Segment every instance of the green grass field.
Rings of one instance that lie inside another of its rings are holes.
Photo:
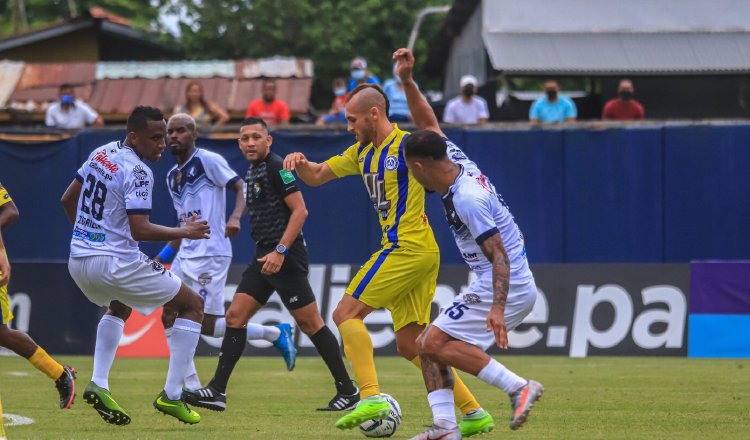
[[[750,438],[750,362],[746,360],[697,360],[678,358],[597,357],[584,359],[557,357],[526,356],[503,358],[506,364],[521,375],[537,379],[545,385],[545,395],[522,430],[508,430],[509,406],[505,395],[472,377],[464,378],[484,407],[491,411],[498,425],[493,433],[475,438],[486,439],[743,439]],[[242,358],[229,385],[228,408],[224,414],[201,410],[202,423],[189,427],[156,412],[150,404],[163,386],[167,365],[167,360],[116,360],[110,381],[113,394],[132,416],[134,422],[124,427],[108,426],[79,396],[91,376],[91,357],[62,357],[61,360],[74,366],[79,374],[77,398],[71,411],[57,410],[57,395],[52,383],[20,358],[2,357],[0,361],[0,391],[5,412],[32,418],[33,425],[6,427],[9,439],[279,439],[350,439],[365,438],[357,431],[339,431],[332,426],[340,413],[318,413],[313,408],[327,402],[333,394],[333,385],[321,360],[311,357],[299,358],[295,371],[287,373],[280,358]],[[415,368],[399,357],[376,358],[383,391],[393,395],[401,405],[404,419],[394,438],[405,439],[415,435],[432,421],[420,375]],[[198,358],[198,369],[204,382],[211,378],[216,358]]]

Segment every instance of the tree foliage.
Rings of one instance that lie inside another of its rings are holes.
[[[324,0],[317,1],[301,0],[189,0],[185,2],[175,2],[172,6],[174,13],[182,12],[183,18],[180,22],[181,43],[187,57],[194,59],[228,59],[268,57],[275,55],[305,57],[313,60],[315,68],[314,102],[321,108],[330,104],[330,85],[333,78],[348,76],[350,59],[359,54],[368,60],[369,69],[383,79],[391,77],[393,63],[390,56],[394,49],[405,46],[417,14],[422,7],[451,3],[446,0]],[[443,17],[426,21],[416,48],[418,54],[426,54],[425,38]]]

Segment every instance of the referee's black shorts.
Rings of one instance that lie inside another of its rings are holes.
[[[280,298],[287,309],[292,310],[306,306],[316,300],[308,279],[309,267],[309,259],[304,240],[298,238],[290,248],[279,272],[272,275],[265,275],[261,273],[263,264],[256,260],[274,250],[274,246],[256,245],[256,257],[243,273],[242,278],[235,292],[249,295],[262,304],[266,304],[273,292],[278,292]]]

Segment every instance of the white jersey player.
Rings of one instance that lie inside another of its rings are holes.
[[[136,107],[127,120],[127,139],[123,142],[112,142],[94,150],[80,168],[61,200],[73,227],[69,268],[71,276],[89,300],[98,305],[109,308],[98,324],[92,380],[84,391],[84,399],[93,406],[106,422],[119,425],[129,424],[131,418],[113,399],[109,390],[108,377],[125,323],[133,308],[146,316],[163,305],[177,311],[173,344],[165,387],[152,404],[156,409],[187,423],[198,423],[201,417],[181,401],[182,383],[186,369],[195,352],[203,317],[203,303],[200,296],[159,263],[151,260],[139,251],[138,241],[161,241],[181,238],[204,239],[209,237],[209,225],[204,221],[196,221],[194,216],[181,227],[171,228],[153,224],[149,221],[154,187],[153,173],[143,160],[158,161],[165,147],[166,126],[162,112],[150,107]]]
[[[238,235],[240,228],[240,220],[245,210],[244,182],[229,166],[227,162],[221,155],[204,149],[196,148],[197,133],[194,119],[189,114],[179,113],[169,118],[167,125],[167,140],[171,152],[177,159],[177,163],[167,174],[166,182],[179,222],[182,226],[195,215],[197,219],[207,221],[214,234],[207,240],[184,239],[171,241],[154,260],[167,263],[177,251],[169,269],[204,299],[204,317],[202,333],[214,337],[223,337],[226,329],[224,289],[232,256],[232,249],[229,237]],[[293,364],[296,354],[290,325],[266,326],[248,323],[248,339],[264,339],[274,344]],[[185,380],[185,387],[192,390],[202,388],[195,367],[191,362]],[[165,307],[162,318],[170,347],[175,312]],[[230,217],[226,221],[226,191],[227,187],[236,193],[235,204]]]
[[[538,293],[526,257],[523,237],[507,206],[488,179],[468,157],[442,133],[434,114],[414,82],[411,74],[415,58],[408,49],[398,49],[394,55],[414,122],[421,129],[411,134],[404,143],[405,157],[407,165],[417,181],[429,191],[437,192],[441,195],[449,225],[464,259],[477,276],[476,280],[454,300],[452,305],[441,310],[439,315],[420,337],[419,348],[423,373],[434,420],[431,428],[413,438],[417,440],[443,439],[447,440],[462,439],[462,434],[457,424],[453,408],[452,375],[449,366],[465,371],[502,390],[510,396],[512,411],[510,427],[515,430],[524,424],[533,405],[542,396],[543,388],[537,381],[523,379],[485,353],[494,342],[500,349],[508,349],[507,332],[519,325],[532,309]],[[494,424],[487,424],[485,432],[493,429]]]

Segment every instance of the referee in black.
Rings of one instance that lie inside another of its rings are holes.
[[[245,271],[226,315],[226,331],[221,348],[218,365],[213,378],[205,388],[184,392],[183,397],[190,404],[222,412],[226,407],[226,389],[229,378],[244,349],[247,339],[246,323],[268,300],[275,290],[300,328],[311,340],[333,376],[337,393],[327,406],[318,410],[339,411],[354,408],[359,400],[359,391],[352,382],[344,365],[338,341],[324,322],[318,309],[314,294],[308,280],[309,265],[307,249],[301,231],[307,216],[305,203],[294,176],[283,168],[282,158],[271,152],[272,138],[264,121],[258,118],[248,118],[241,122],[239,148],[250,163],[246,178],[246,209],[249,214],[253,239],[256,243],[256,258]]]

